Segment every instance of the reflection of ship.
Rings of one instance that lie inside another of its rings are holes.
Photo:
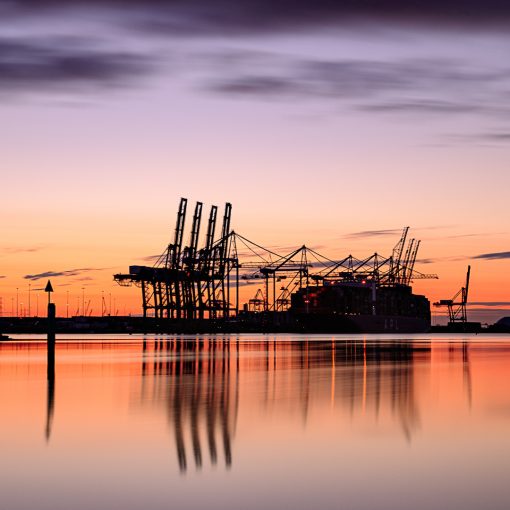
[[[419,345],[404,341],[402,342],[385,344],[361,342],[349,342],[345,344],[337,344],[333,350],[334,366],[338,369],[341,376],[340,381],[335,381],[335,398],[339,399],[348,405],[352,414],[357,409],[365,416],[371,411],[376,421],[384,410],[390,410],[392,415],[397,418],[407,440],[411,439],[412,432],[419,426],[419,414],[415,391],[415,362],[430,359],[430,344]]]

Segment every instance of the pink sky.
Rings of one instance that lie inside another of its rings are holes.
[[[467,265],[472,264],[471,302],[510,303],[509,217],[508,212],[509,166],[507,94],[510,75],[505,63],[510,40],[505,31],[484,27],[475,32],[448,25],[441,27],[377,21],[321,26],[272,28],[263,35],[255,30],[226,35],[187,33],[187,37],[123,30],[111,22],[109,13],[90,9],[85,16],[56,7],[50,12],[12,13],[12,24],[0,30],[0,69],[5,69],[0,82],[0,135],[2,142],[2,236],[0,242],[0,287],[4,315],[10,314],[16,295],[27,307],[28,285],[39,289],[46,280],[32,281],[24,277],[45,272],[71,272],[52,281],[60,314],[66,309],[67,290],[73,307],[84,291],[95,314],[100,312],[101,293],[113,295],[120,313],[139,313],[141,304],[138,293],[115,286],[111,275],[162,251],[171,240],[179,196],[221,206],[228,200],[233,203],[233,229],[267,246],[317,246],[326,256],[389,254],[399,235],[355,237],[356,232],[400,229],[409,224],[422,243],[419,258],[430,262],[416,269],[439,274],[441,280],[418,282],[414,288],[434,300],[451,297],[462,285]],[[474,312],[472,318],[486,321],[510,314],[501,303],[490,315]],[[499,253],[490,259],[476,256]]]

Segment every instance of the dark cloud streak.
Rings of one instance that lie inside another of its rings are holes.
[[[26,247],[4,247],[0,248],[0,252],[7,254],[33,253],[37,252],[43,249],[43,247],[41,246],[30,246]]]
[[[155,262],[161,257],[161,253],[160,255],[154,255],[144,256],[139,259],[142,260],[146,262]]]
[[[47,278],[65,277],[69,277],[78,276],[84,273],[95,271],[99,271],[105,268],[80,268],[76,269],[61,271],[48,271],[32,275],[28,274],[22,278],[34,281]]]
[[[266,34],[283,35],[328,27],[356,29],[361,36],[372,33],[363,23],[376,22],[386,25],[407,23],[434,26],[481,27],[485,24],[510,26],[510,2],[499,0],[450,0],[422,2],[403,0],[317,0],[313,1],[295,0],[149,0],[144,2],[132,0],[36,0],[0,1],[0,16],[8,16],[18,23],[18,31],[26,20],[25,35],[14,38],[0,35],[0,93],[36,92],[130,86],[164,65],[154,55],[168,63],[168,56],[155,44],[153,52],[128,50],[127,40],[146,43],[176,36],[202,38],[215,35],[240,37]],[[510,89],[510,67],[496,70],[466,68],[462,63],[436,59],[412,59],[400,61],[341,59],[304,59],[240,52],[229,55],[210,55],[212,73],[199,84],[199,88],[230,97],[288,100],[348,100],[353,109],[373,114],[459,115],[480,114],[510,118],[505,90]],[[83,21],[84,13],[88,23],[98,25],[83,40],[54,36],[35,36],[31,30],[34,20],[49,33],[62,26],[72,29]],[[201,65],[187,60],[183,68],[194,71]],[[103,45],[99,40],[105,33],[113,45]],[[503,132],[496,141],[507,141]]]
[[[239,51],[237,55],[233,52],[211,56],[211,60],[217,64],[215,72],[218,77],[205,84],[206,90],[232,97],[248,97],[258,99],[348,101],[355,110],[375,114],[458,115],[483,115],[501,119],[510,118],[510,112],[504,90],[510,88],[510,66],[502,65],[498,70],[469,66],[460,60],[439,58],[405,59],[391,61],[360,59],[341,59],[333,60],[286,58],[276,54],[267,54]],[[506,132],[493,137],[498,140],[507,141]]]
[[[477,105],[465,103],[437,100],[416,100],[414,101],[401,101],[378,103],[361,106],[357,109],[373,113],[377,113],[424,114],[437,114],[441,115],[448,114],[460,114],[483,113],[487,110]]]
[[[42,85],[47,89],[56,89],[72,86],[125,86],[127,80],[149,73],[151,67],[149,59],[133,53],[109,51],[95,46],[89,42],[85,44],[81,41],[52,37],[25,40],[0,37],[0,92],[39,89]]]
[[[357,239],[367,237],[371,237],[394,236],[398,236],[403,231],[400,229],[383,229],[381,230],[375,230],[361,231],[348,234],[343,237],[346,239]]]
[[[75,8],[114,11],[131,19],[131,23],[141,29],[181,35],[194,35],[207,33],[232,34],[289,30],[301,30],[361,20],[389,22],[404,24],[420,24],[478,28],[482,26],[507,26],[510,20],[510,4],[505,0],[432,0],[425,2],[414,2],[407,0],[319,0],[246,0],[146,0],[73,0],[21,0],[1,3],[5,11],[20,15],[32,15],[36,12],[51,11],[71,11]]]
[[[498,252],[481,254],[473,257],[473,259],[492,260],[501,260],[510,259],[510,251],[506,251],[508,252]]]
[[[510,301],[492,301],[494,302],[488,301],[479,301],[477,302],[469,302],[468,305],[475,306],[499,307],[502,306],[510,306]]]

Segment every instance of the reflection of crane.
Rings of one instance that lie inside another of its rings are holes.
[[[441,300],[433,305],[437,307],[447,306],[448,308],[449,319],[451,323],[467,323],[467,304],[469,287],[471,266],[468,266],[465,286],[460,289],[453,297],[452,299],[446,300]]]

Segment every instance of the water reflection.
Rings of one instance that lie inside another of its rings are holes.
[[[149,392],[158,395],[158,399],[165,401],[169,423],[174,433],[178,462],[181,472],[185,472],[188,466],[188,455],[185,437],[190,437],[190,446],[196,467],[201,469],[203,462],[203,443],[207,444],[211,464],[215,465],[218,460],[218,439],[222,446],[224,462],[228,469],[232,463],[232,437],[236,425],[239,397],[239,342],[232,343],[226,339],[204,340],[199,338],[190,340],[157,340],[152,343],[143,341],[142,374],[143,374],[141,400],[147,400]],[[233,349],[236,362],[232,364],[231,353]],[[148,377],[152,377],[152,388],[147,381]]]
[[[424,381],[417,383],[417,368],[426,373],[432,365],[433,342],[427,341],[417,342],[400,340],[380,341],[301,338],[279,341],[278,337],[263,337],[262,341],[236,337],[144,338],[141,342],[57,343],[57,364],[64,379],[79,372],[85,379],[88,372],[108,370],[115,378],[128,371],[135,385],[131,387],[132,398],[141,406],[163,408],[174,441],[178,468],[184,474],[192,464],[198,470],[206,463],[214,467],[220,461],[228,470],[233,464],[233,447],[240,402],[247,408],[258,409],[260,413],[257,418],[276,416],[296,417],[301,427],[307,428],[310,409],[327,408],[340,412],[342,416],[377,425],[391,416],[408,443],[421,425],[420,400],[417,389]],[[472,406],[472,380],[469,342],[451,342],[435,348],[436,353],[446,352],[448,363],[461,366],[464,392],[468,408]],[[50,440],[55,411],[55,367],[49,363],[55,358],[48,351],[45,434],[46,441]],[[44,346],[37,344],[1,346],[1,350],[42,350]],[[76,359],[69,360],[81,351],[80,367],[76,367]]]
[[[232,444],[238,416],[241,377],[256,382],[256,392],[250,392],[248,406],[260,404],[266,415],[280,413],[286,408],[289,413],[299,412],[301,425],[306,427],[309,409],[314,403],[329,400],[332,406],[341,405],[350,415],[361,414],[366,420],[371,416],[376,423],[384,406],[397,418],[404,436],[409,442],[420,423],[420,414],[415,392],[415,363],[430,364],[431,342],[416,344],[409,342],[312,341],[308,340],[279,342],[274,339],[252,342],[229,338],[197,338],[190,339],[145,340],[143,344],[141,392],[139,398],[141,403],[161,403],[165,406],[169,423],[174,435],[179,469],[184,473],[193,457],[195,467],[199,469],[203,466],[204,445],[207,445],[210,463],[216,465],[218,457],[218,440],[221,445],[226,468],[232,465]]]
[[[47,403],[46,416],[45,437],[47,442],[49,442],[51,435],[52,424],[55,405],[55,379],[54,378],[47,380]]]
[[[51,434],[51,430],[55,403],[55,337],[54,333],[48,333],[47,346],[47,409],[45,433],[46,441],[49,442]]]
[[[168,343],[166,348],[176,355],[167,360],[167,372],[153,372],[159,375],[172,374],[180,378],[168,387],[169,409],[173,409],[172,420],[176,428],[176,437],[182,437],[182,415],[188,416],[196,464],[202,465],[198,436],[200,415],[198,411],[203,405],[208,411],[207,417],[216,416],[219,408],[223,424],[232,423],[233,427],[223,427],[225,447],[231,444],[229,431],[235,427],[239,397],[239,373],[256,373],[262,389],[262,407],[265,413],[281,412],[282,404],[291,403],[290,413],[299,408],[302,425],[306,426],[311,400],[322,401],[328,398],[333,406],[340,405],[352,416],[361,415],[365,421],[371,419],[377,424],[380,413],[389,411],[396,419],[406,440],[411,441],[414,432],[420,428],[420,408],[416,390],[416,367],[431,367],[432,342],[415,343],[410,341],[389,342],[345,341],[318,342],[311,340],[280,342],[273,340],[250,342],[196,339],[184,342],[174,340]],[[449,364],[457,365],[461,358],[464,390],[469,408],[472,404],[472,380],[468,342],[448,344]],[[179,439],[180,465],[185,470],[186,457]],[[215,443],[210,440],[211,461],[216,459]],[[235,398],[236,406],[226,405],[233,391]],[[216,401],[210,397],[215,394],[220,387],[220,394]],[[193,376],[188,383],[183,379],[186,375]],[[229,466],[230,456],[225,449],[225,456]],[[216,428],[208,421],[208,430]]]
[[[469,352],[469,344],[466,342],[462,342],[462,350],[463,372],[463,384],[467,398],[469,409],[471,409],[472,405],[472,387],[471,372]]]
[[[89,338],[84,341],[62,340],[56,344],[54,378],[48,377],[46,341],[0,343],[0,401],[2,405],[1,439],[4,462],[0,466],[2,506],[13,510],[29,508],[163,508],[168,501],[178,508],[280,508],[286,504],[298,510],[313,507],[377,508],[374,498],[384,493],[384,508],[508,508],[510,388],[510,339],[423,337],[411,341],[396,337],[358,337],[234,336]]]

